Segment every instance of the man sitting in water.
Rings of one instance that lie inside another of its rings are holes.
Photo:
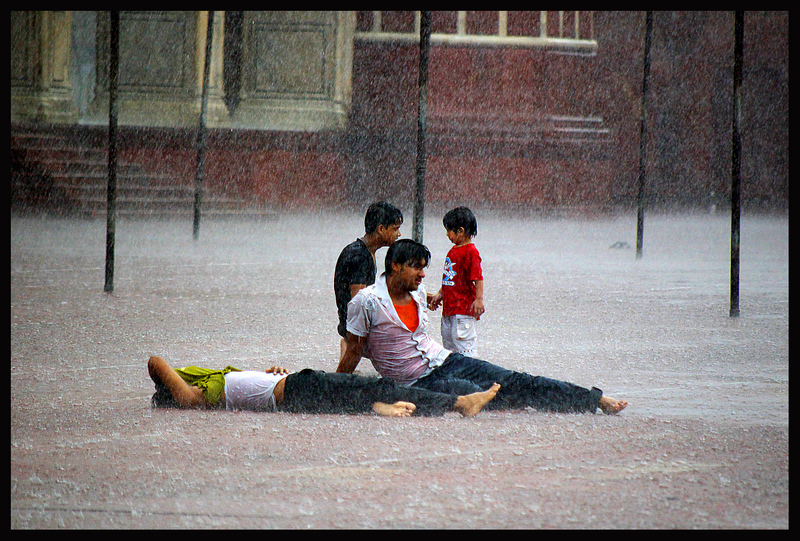
[[[281,367],[273,367],[265,371],[242,371],[229,366],[221,370],[206,369],[193,366],[174,370],[160,356],[152,356],[148,362],[148,371],[156,386],[153,402],[153,407],[210,408],[224,408],[229,410],[278,411],[301,413],[337,413],[352,414],[374,412],[382,416],[408,417],[412,415],[431,416],[455,411],[466,417],[474,417],[495,395],[500,385],[494,385],[485,392],[472,393],[467,396],[457,396],[401,386],[389,380],[345,374],[328,373],[306,369],[293,374]]]
[[[627,406],[627,402],[606,396],[597,388],[588,389],[566,382],[509,370],[484,361],[448,351],[428,336],[427,298],[422,281],[431,258],[429,250],[422,244],[410,239],[401,239],[390,245],[385,258],[385,272],[375,284],[359,291],[348,306],[347,331],[347,349],[337,368],[338,373],[353,373],[362,356],[368,357],[381,375],[403,385],[440,392],[462,394],[484,390],[498,382],[501,387],[493,401],[487,406],[493,409],[519,409],[527,407],[554,412],[594,412],[599,408],[606,413],[618,413]]]

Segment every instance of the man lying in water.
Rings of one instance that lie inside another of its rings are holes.
[[[307,369],[294,373],[280,367],[272,367],[265,371],[243,371],[229,366],[221,370],[208,369],[191,366],[181,369],[173,369],[160,356],[152,356],[148,362],[148,371],[156,386],[152,401],[154,407],[207,408],[259,411],[281,411],[297,413],[323,413],[356,414],[373,412],[383,416],[407,417],[412,415],[429,416],[442,415],[449,411],[455,411],[466,417],[474,417],[493,399],[500,387],[497,383],[485,391],[459,396],[402,386],[388,379],[345,374],[329,373]]]

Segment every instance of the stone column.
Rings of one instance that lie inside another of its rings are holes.
[[[207,127],[218,127],[227,126],[229,121],[229,112],[224,102],[223,73],[224,11],[214,11],[212,47],[208,94]],[[197,11],[197,27],[196,40],[197,44],[196,69],[198,109],[202,95],[203,71],[207,32],[208,11]]]
[[[78,110],[73,98],[70,76],[71,40],[71,11],[11,11],[11,122],[73,123],[77,120]]]

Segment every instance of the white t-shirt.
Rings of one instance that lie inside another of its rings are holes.
[[[426,306],[426,292],[422,285],[415,291],[410,292],[418,308],[419,324],[413,334],[400,319],[389,295],[384,274],[374,284],[359,291],[348,304],[347,331],[355,335],[367,338],[363,355],[371,360],[377,371],[383,376],[403,385],[410,385],[443,363],[445,359],[451,352],[430,338],[427,333],[429,323]]]
[[[225,384],[226,410],[276,411],[276,403],[273,392],[278,382],[289,374],[274,374],[261,371],[235,371],[225,374]]]

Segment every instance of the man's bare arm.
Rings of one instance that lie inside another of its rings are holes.
[[[341,359],[336,371],[339,373],[353,373],[360,361],[363,350],[364,338],[351,334],[353,333],[347,332],[347,347],[345,352]]]

